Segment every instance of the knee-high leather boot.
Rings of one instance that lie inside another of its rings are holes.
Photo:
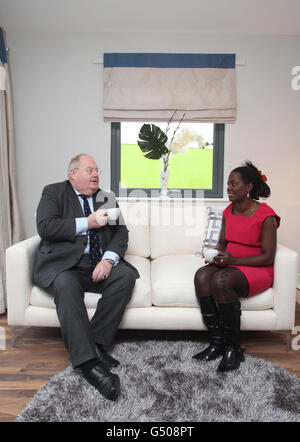
[[[245,358],[244,355],[244,349],[241,348],[240,343],[240,327],[241,305],[239,301],[231,303],[218,304],[218,308],[223,326],[224,339],[225,347],[225,352],[223,357],[217,369],[217,371],[221,372],[234,370],[239,368],[241,362],[243,362]]]
[[[216,305],[212,297],[200,297],[199,300],[200,307],[203,320],[208,330],[210,341],[210,345],[203,351],[193,356],[195,359],[208,361],[213,360],[222,355],[223,355],[225,350],[224,345],[222,329],[220,322]]]

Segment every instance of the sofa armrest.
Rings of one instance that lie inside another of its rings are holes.
[[[7,316],[9,325],[26,325],[25,316],[25,310],[29,304],[32,287],[32,276],[35,250],[39,243],[40,237],[37,235],[28,239],[18,243],[10,247],[6,250],[6,272],[7,294]]]
[[[278,320],[277,325],[277,330],[290,330],[294,327],[295,321],[296,295],[296,288],[297,268],[298,256],[296,252],[279,244],[278,243],[274,264],[274,281],[273,285],[274,303],[274,311],[276,312]]]

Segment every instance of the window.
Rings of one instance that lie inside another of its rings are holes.
[[[171,154],[169,181],[170,196],[185,197],[183,196],[214,198],[223,197],[224,139],[224,124],[202,123],[188,123],[182,122],[178,131],[185,129],[194,134],[201,135],[203,141],[211,144],[204,149],[199,148],[198,144],[192,141],[185,153]],[[155,197],[159,195],[160,183],[161,160],[152,160],[145,157],[137,143],[139,131],[143,124],[142,122],[126,122],[122,123],[111,123],[111,188],[117,196],[129,196],[134,190],[134,196],[146,195]],[[171,136],[179,123],[171,123],[168,135]],[[160,122],[155,124],[165,131],[167,124]]]

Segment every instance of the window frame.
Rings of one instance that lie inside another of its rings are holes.
[[[175,197],[184,198],[185,196],[194,198],[199,196],[199,192],[201,192],[204,198],[223,198],[224,165],[224,143],[225,123],[214,123],[214,135],[213,158],[213,185],[212,189],[179,189],[175,191],[173,196],[172,191],[170,196]],[[111,189],[117,197],[122,196],[119,189],[121,160],[121,122],[111,122]],[[154,189],[123,188],[126,192],[126,196],[130,196],[130,192],[134,192],[134,196],[138,197],[138,191],[141,190],[141,196],[155,197],[159,197],[159,193],[160,189],[152,188]]]

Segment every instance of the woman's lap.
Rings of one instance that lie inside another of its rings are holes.
[[[209,264],[198,269],[195,275],[195,285],[197,297],[206,296],[213,296],[216,301],[221,302],[234,302],[240,297],[247,297],[249,293],[249,285],[246,277],[241,270],[230,266],[220,266],[213,264]]]

